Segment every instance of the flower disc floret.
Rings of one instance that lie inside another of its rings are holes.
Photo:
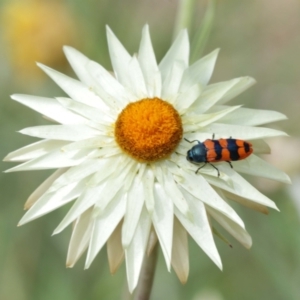
[[[166,157],[172,153],[182,139],[183,130],[180,115],[171,104],[158,98],[146,98],[133,103],[128,104],[119,115],[115,127],[115,134],[116,140],[121,149],[134,158],[140,161],[150,162],[158,160]]]

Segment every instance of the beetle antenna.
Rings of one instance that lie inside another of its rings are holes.
[[[189,140],[185,138],[183,139],[190,143],[196,142],[200,143],[202,143],[198,140],[189,141]]]

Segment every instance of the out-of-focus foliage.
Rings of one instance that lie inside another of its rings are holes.
[[[278,123],[273,126],[287,131],[292,137],[269,141],[273,152],[266,158],[289,174],[294,182],[293,186],[286,186],[257,178],[248,178],[251,182],[275,201],[282,212],[271,211],[267,217],[237,205],[233,206],[241,216],[253,238],[253,246],[249,252],[234,240],[232,249],[216,238],[216,242],[224,264],[224,271],[220,272],[214,264],[191,241],[190,248],[190,275],[187,284],[182,286],[175,275],[167,272],[163,260],[159,260],[151,299],[235,300],[270,299],[300,299],[300,238],[299,231],[300,139],[299,119],[300,71],[299,65],[300,35],[300,2],[296,0],[272,0],[250,1],[217,1],[214,27],[204,53],[220,47],[221,49],[213,81],[220,81],[246,75],[253,76],[259,83],[234,101],[249,107],[281,111],[289,117],[288,121]],[[60,96],[64,94],[35,66],[35,61],[39,60],[61,71],[74,75],[62,57],[61,44],[71,44],[104,66],[110,69],[104,25],[109,25],[131,53],[137,51],[142,27],[145,23],[149,24],[158,61],[163,56],[172,39],[177,2],[173,0],[72,0],[8,1],[0,0],[0,45],[1,49],[0,64],[0,111],[1,157],[14,150],[35,140],[15,133],[22,128],[47,123],[40,115],[10,100],[9,95],[13,93],[27,93],[48,96]],[[84,258],[72,269],[65,269],[65,261],[71,229],[51,238],[52,232],[69,207],[62,208],[21,228],[15,227],[23,214],[22,206],[28,196],[51,171],[38,171],[1,174],[0,238],[0,300],[36,300],[59,299],[70,300],[93,299],[118,299],[126,289],[125,270],[123,265],[114,277],[109,274],[105,250],[101,252],[89,270],[83,270]],[[49,5],[42,14],[36,9],[30,9],[31,17],[39,24],[27,32],[26,28],[19,28],[14,34],[14,42],[9,35],[18,25],[17,17],[24,23],[29,5]],[[198,0],[194,15],[194,20],[190,33],[191,37],[200,25],[205,11],[206,2]],[[9,168],[13,164],[1,163],[1,171]],[[18,65],[20,52],[25,62]],[[38,33],[44,39],[33,39]],[[18,5],[24,9],[18,13]],[[55,5],[56,12],[51,11]]]

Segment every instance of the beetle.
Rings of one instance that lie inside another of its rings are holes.
[[[197,174],[199,170],[207,164],[209,164],[218,171],[218,177],[221,175],[217,167],[211,164],[217,162],[226,161],[233,169],[231,162],[244,159],[248,157],[253,151],[251,143],[243,140],[235,139],[231,138],[227,139],[214,139],[214,133],[211,139],[206,139],[203,143],[198,140],[189,141],[188,139],[184,138],[188,143],[198,142],[198,144],[193,146],[190,150],[187,151],[187,155],[186,157],[188,161],[195,164],[205,163],[197,169],[195,173]]]

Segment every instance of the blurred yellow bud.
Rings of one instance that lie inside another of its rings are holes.
[[[7,2],[2,11],[2,24],[4,39],[6,46],[6,51],[13,67],[18,75],[35,78],[41,76],[42,72],[36,67],[35,62],[40,62],[60,69],[66,65],[66,61],[61,50],[63,45],[78,45],[75,26],[75,22],[69,9],[66,5],[57,1],[43,0],[15,0]]]

